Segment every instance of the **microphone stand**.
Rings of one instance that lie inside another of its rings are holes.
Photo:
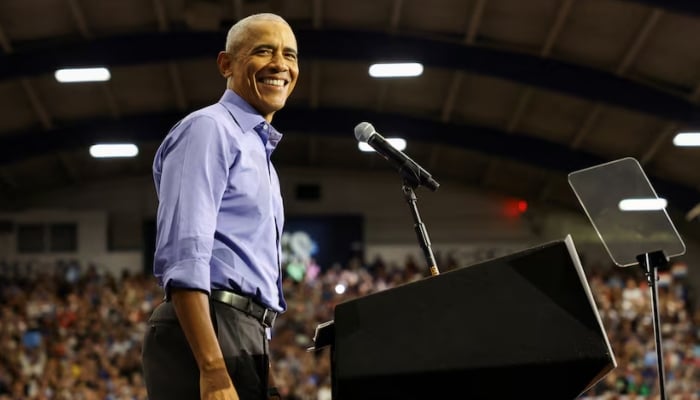
[[[409,204],[414,222],[414,228],[416,232],[419,243],[429,267],[431,275],[434,276],[439,275],[439,272],[436,261],[431,248],[431,245],[426,228],[420,217],[416,203],[417,203],[417,198],[415,194],[414,189],[417,185],[413,183],[416,180],[404,177],[402,189],[405,199]]]

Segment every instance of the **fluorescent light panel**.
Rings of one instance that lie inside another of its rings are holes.
[[[681,132],[676,135],[673,140],[674,145],[679,146],[700,146],[700,132]]]
[[[423,71],[423,65],[419,63],[412,62],[408,63],[380,63],[374,64],[369,67],[369,75],[376,78],[397,77],[413,77],[421,75]]]
[[[395,148],[400,151],[404,150],[407,144],[405,139],[399,138],[386,138],[386,141]],[[372,152],[376,150],[365,142],[358,142],[358,148],[363,152]]]
[[[637,198],[633,199],[624,199],[620,201],[619,205],[619,209],[623,211],[647,211],[662,210],[666,208],[667,204],[667,200],[662,198]]]
[[[91,82],[106,81],[110,79],[111,75],[108,69],[103,67],[96,67],[94,68],[69,68],[56,70],[55,75],[56,80],[63,83],[84,82]]]
[[[128,143],[113,144],[96,144],[91,146],[89,150],[92,157],[97,158],[114,158],[135,157],[138,153],[138,148],[136,145]]]

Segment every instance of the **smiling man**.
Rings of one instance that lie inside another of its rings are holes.
[[[226,80],[226,90],[218,103],[196,110],[174,125],[157,151],[153,165],[153,174],[158,197],[157,232],[153,271],[164,291],[164,300],[151,315],[144,342],[142,359],[149,400],[171,399],[229,399],[258,400],[278,397],[270,371],[269,342],[275,317],[286,310],[282,287],[280,239],[284,222],[283,207],[278,176],[269,158],[282,136],[271,124],[274,113],[283,108],[296,83],[298,74],[297,45],[294,33],[286,21],[275,14],[255,14],[239,21],[228,32],[225,49],[217,57],[218,70]]]

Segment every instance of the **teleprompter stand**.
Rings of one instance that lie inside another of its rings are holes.
[[[659,389],[661,400],[666,400],[664,359],[663,355],[661,327],[658,294],[658,270],[667,268],[669,261],[663,251],[656,251],[636,256],[639,264],[645,274],[650,289],[653,323],[653,329],[655,340]]]
[[[631,157],[627,157],[569,173],[568,179],[571,186],[612,260],[619,267],[639,266],[643,269],[650,291],[658,371],[659,392],[661,400],[666,400],[664,362],[660,324],[660,314],[658,300],[658,270],[667,268],[670,257],[685,254],[685,246],[667,213],[665,199],[659,198],[637,160]]]
[[[452,393],[452,397],[479,399],[510,399],[530,396],[553,400],[574,399],[594,385],[617,365],[604,330],[571,237],[566,238],[477,264],[454,269],[429,278],[411,282],[335,305],[333,320],[316,327],[312,352],[330,347],[332,394],[334,400],[415,399],[438,398],[444,393]]]

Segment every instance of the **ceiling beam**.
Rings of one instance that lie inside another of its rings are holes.
[[[637,3],[655,8],[658,8],[666,10],[670,12],[700,16],[700,2],[696,0],[622,0],[628,2]]]
[[[484,14],[484,7],[486,7],[486,0],[476,0],[472,9],[472,14],[469,18],[469,23],[467,26],[467,32],[464,37],[464,42],[469,45],[473,44],[476,39],[476,35],[479,31],[479,26],[481,23],[481,19]]]
[[[551,53],[553,47],[563,27],[565,22],[569,15],[573,1],[574,0],[565,0],[561,3],[554,21],[550,28],[544,44],[539,54],[544,57],[548,57]]]
[[[700,100],[700,84],[697,84],[690,96],[689,97],[690,100],[695,102]]]
[[[448,88],[444,103],[442,107],[441,116],[441,122],[449,122],[457,99],[458,94],[462,85],[463,75],[460,71],[454,72]]]
[[[489,187],[489,182],[493,181],[496,174],[497,170],[500,166],[502,162],[501,159],[495,158],[490,158],[483,172],[483,173],[479,179],[479,187]]]
[[[621,62],[617,67],[615,72],[619,75],[624,75],[637,58],[640,51],[643,47],[654,27],[655,27],[663,13],[660,9],[653,9],[645,21],[644,25],[640,29],[634,41],[625,54]]]
[[[670,138],[676,133],[678,132],[679,125],[673,122],[670,122],[664,126],[662,130],[656,135],[652,143],[648,147],[646,151],[639,158],[639,163],[644,166],[649,163],[662,147],[667,145],[671,142]]]
[[[77,169],[73,164],[69,155],[64,152],[57,153],[58,161],[64,172],[70,184],[74,184],[78,183],[78,173]]]
[[[380,80],[378,87],[377,98],[375,102],[375,111],[379,112],[383,111],[388,95],[390,82],[387,80]]]
[[[86,19],[82,10],[77,0],[67,0],[73,19],[77,26],[80,33],[83,38],[89,39],[93,37],[88,27]]]
[[[441,150],[441,146],[437,144],[435,144],[431,147],[430,151],[427,164],[427,167],[431,170],[437,169],[438,165],[440,161],[442,151]]]
[[[179,110],[184,110],[188,108],[188,104],[184,88],[181,77],[180,70],[176,62],[168,62],[168,70],[171,82],[174,92],[176,103]]]
[[[0,47],[5,52],[3,53],[9,54],[13,52],[13,48],[10,40],[4,31],[4,30],[0,24]]]
[[[92,39],[93,35],[88,26],[83,10],[77,0],[66,0],[70,8],[72,17],[76,24],[81,35],[85,39]],[[103,84],[101,90],[111,114],[114,118],[118,118],[120,112],[113,91],[109,85]],[[161,20],[164,16],[164,10],[160,0],[153,0],[157,18],[159,25],[159,30],[163,31],[162,24],[167,22]],[[60,156],[59,158],[71,181],[77,181],[77,175],[76,170],[69,165],[66,157]],[[55,68],[64,67],[58,64]]]
[[[52,129],[54,124],[46,108],[39,98],[34,88],[29,79],[24,78],[20,79],[20,83],[29,101],[31,106],[40,122],[42,127],[46,130]]]
[[[167,65],[168,73],[172,87],[173,87],[175,101],[178,109],[183,111],[188,106],[179,68],[175,61],[170,61]],[[152,0],[153,8],[158,25],[158,32],[167,32],[169,29],[169,23],[164,5],[162,0]]]
[[[314,29],[322,29],[323,9],[323,0],[313,0],[312,7],[312,25]]]
[[[290,104],[275,114],[275,125],[284,132],[324,136],[332,135],[346,137],[350,146],[357,146],[353,135],[354,127],[360,121],[369,121],[380,131],[388,127],[403,134],[407,140],[437,144],[480,152],[496,158],[508,159],[552,171],[567,173],[609,161],[589,153],[575,150],[566,145],[524,135],[512,135],[502,130],[484,126],[447,123],[406,115],[368,110],[352,110],[340,108],[320,108],[315,110]],[[161,141],[173,123],[183,117],[182,110],[136,116],[125,116],[117,121],[109,118],[56,127],[47,134],[27,131],[4,134],[0,139],[0,165],[8,165],[23,159],[85,146],[100,141],[127,140],[139,143],[156,143]],[[688,209],[697,203],[700,193],[696,187],[688,187],[649,175],[654,186],[679,207]],[[312,125],[307,121],[316,121]]]
[[[483,14],[484,8],[485,8],[486,0],[476,0],[467,28],[467,31],[464,40],[466,44],[470,45],[474,44],[479,28]]]
[[[552,49],[559,35],[570,12],[573,0],[565,0],[561,3],[554,20],[545,39],[545,41],[540,51],[540,56],[547,57],[551,54]],[[513,132],[517,129],[523,114],[531,99],[534,91],[531,86],[526,86],[519,96],[513,115],[509,119],[507,124],[506,131]]]
[[[515,131],[532,97],[533,93],[533,89],[530,87],[525,87],[522,91],[518,98],[515,109],[513,113],[509,119],[506,128],[506,132],[511,133]]]
[[[152,0],[154,12],[158,25],[158,30],[163,33],[169,29],[169,25],[167,16],[164,5],[163,6],[162,0]]]
[[[594,103],[591,109],[587,114],[584,120],[579,127],[572,140],[569,146],[573,149],[578,149],[581,145],[583,141],[588,134],[591,130],[593,126],[598,120],[602,111],[602,107],[600,103]]]
[[[626,74],[629,68],[634,62],[653,29],[662,15],[662,12],[658,9],[653,9],[638,32],[632,45],[630,46],[615,70],[616,74],[621,76]],[[594,123],[598,121],[602,107],[600,102],[596,102],[590,112],[577,132],[570,146],[575,149],[579,148],[581,144],[590,131]],[[661,144],[661,142],[657,139],[650,149],[642,156],[648,160],[650,159]],[[662,135],[664,140],[668,137],[666,135]]]
[[[545,57],[549,57],[570,13],[573,4],[573,0],[563,0],[558,8],[557,13],[546,37],[543,45],[540,51],[540,56]],[[518,102],[517,108],[506,129],[509,133],[515,131],[517,128],[523,113],[530,101],[533,91],[533,87],[527,87]],[[544,182],[537,196],[542,202],[550,195],[553,177],[545,177]]]
[[[389,32],[394,33],[399,30],[401,14],[403,6],[403,0],[393,0],[389,24]]]
[[[298,41],[303,44],[303,56],[308,60],[371,61],[379,59],[387,60],[412,58],[421,61],[428,67],[447,68],[492,76],[599,102],[682,122],[697,123],[700,119],[700,106],[684,97],[607,72],[574,64],[533,55],[477,46],[465,46],[461,43],[395,34],[334,30],[317,30],[299,29],[297,35]],[[157,32],[68,43],[57,47],[54,41],[45,48],[38,44],[34,47],[15,45],[15,53],[0,56],[0,80],[29,76],[52,72],[59,66],[72,64],[133,65],[205,57],[216,57],[224,32]]]
[[[113,118],[120,118],[121,112],[117,102],[116,97],[112,88],[108,83],[100,85],[101,90],[106,101],[111,114]]]
[[[39,120],[44,131],[44,137],[37,137],[36,140],[46,140],[45,135],[55,127],[54,123],[48,111],[36,92],[33,86],[29,80],[23,77],[20,82],[26,94],[33,109]],[[62,151],[57,152],[58,161],[66,173],[68,179],[73,183],[77,180],[77,172],[68,161],[68,159]]]

